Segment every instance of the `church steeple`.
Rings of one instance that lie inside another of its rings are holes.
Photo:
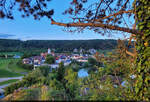
[[[48,50],[48,54],[51,54],[51,51],[49,47]]]

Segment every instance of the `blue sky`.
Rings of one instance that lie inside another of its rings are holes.
[[[15,11],[15,20],[1,19],[0,20],[0,29],[1,27],[0,34],[0,38],[14,39],[27,40],[35,39],[40,40],[70,40],[87,39],[109,39],[111,38],[110,37],[102,36],[99,34],[94,33],[93,31],[85,30],[84,33],[79,33],[81,34],[75,33],[71,33],[65,32],[63,31],[63,27],[60,27],[55,25],[51,25],[50,22],[46,17],[41,19],[40,21],[36,20],[35,21],[32,17],[26,18],[21,18],[20,13]],[[55,12],[53,18],[57,21],[64,21],[69,18],[65,14],[63,17],[62,12],[68,7],[70,0],[52,0],[50,3],[50,8],[54,8]],[[113,36],[111,39],[114,38],[117,39],[123,37],[116,35],[118,36]]]

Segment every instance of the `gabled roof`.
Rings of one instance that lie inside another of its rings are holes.
[[[34,60],[42,60],[42,57],[40,56],[34,56]]]

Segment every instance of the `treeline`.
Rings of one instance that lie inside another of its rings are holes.
[[[13,51],[15,50],[32,49],[40,48],[43,49],[51,48],[63,50],[72,50],[76,48],[78,49],[82,48],[87,50],[88,49],[94,48],[95,49],[112,49],[116,47],[117,43],[117,41],[112,39],[108,39],[92,40],[31,40],[23,41],[19,40],[5,39],[0,39],[0,51],[13,50]]]

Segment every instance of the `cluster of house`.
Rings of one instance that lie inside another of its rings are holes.
[[[84,54],[73,54],[69,55],[65,54],[58,54],[57,52],[57,54],[50,50],[52,49],[48,48],[48,51],[44,53],[40,53],[42,54],[39,56],[34,56],[27,58],[25,58],[21,61],[23,61],[23,64],[30,64],[34,65],[34,68],[38,66],[50,66],[51,68],[55,68],[59,67],[59,63],[63,62],[65,67],[67,65],[68,65],[73,61],[71,60],[75,60],[79,62],[86,62],[88,61],[88,57],[92,55]],[[55,59],[55,63],[53,64],[46,64],[44,63],[46,59],[46,56],[49,54],[56,57],[54,57]],[[94,52],[93,50],[92,52]]]
[[[77,52],[82,53],[86,50],[82,49],[79,49],[75,48],[73,51],[75,54]],[[89,52],[91,54],[95,54],[96,52],[96,50],[92,48],[92,49],[87,50],[86,52]]]

